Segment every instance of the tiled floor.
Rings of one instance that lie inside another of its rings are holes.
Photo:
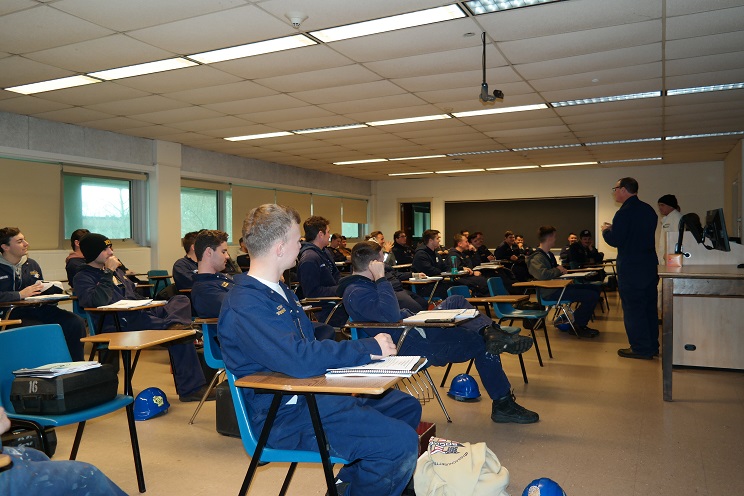
[[[547,476],[559,482],[570,496],[670,496],[739,494],[744,486],[744,372],[681,369],[674,372],[674,403],[662,402],[660,360],[646,361],[620,359],[615,350],[627,346],[616,296],[610,295],[612,307],[608,314],[600,314],[595,326],[603,332],[599,338],[578,340],[549,327],[554,359],[547,359],[543,338],[539,338],[545,358],[545,367],[540,368],[532,350],[524,356],[530,384],[523,384],[516,357],[505,356],[504,363],[520,404],[539,412],[542,421],[532,425],[493,424],[490,420],[490,402],[486,397],[477,403],[459,403],[448,398],[444,399],[454,422],[447,424],[438,404],[425,405],[423,419],[436,422],[439,437],[472,442],[485,441],[511,473],[510,494],[519,495],[530,480]],[[178,403],[168,369],[166,352],[158,351],[143,352],[134,381],[136,391],[154,385],[166,390],[172,406],[167,416],[137,423],[149,496],[237,494],[249,462],[239,440],[218,435],[214,428],[214,403],[206,404],[193,426],[187,424],[196,404]],[[124,414],[119,413],[88,423],[78,459],[94,463],[130,494],[138,494]],[[317,465],[300,465],[288,493],[297,496],[326,494],[322,473]],[[287,466],[271,464],[260,468],[249,495],[277,495]],[[60,442],[56,459],[63,459],[69,451],[75,428],[59,429]],[[433,368],[434,380],[441,379],[443,368]],[[465,364],[454,367],[454,373],[464,372]]]

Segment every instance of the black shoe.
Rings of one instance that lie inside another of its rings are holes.
[[[581,337],[589,338],[593,338],[599,335],[599,331],[595,329],[590,328],[586,326],[581,326],[576,328],[577,332],[577,334]]]
[[[520,354],[529,350],[533,346],[533,341],[531,337],[525,336],[518,334],[510,334],[504,331],[499,326],[492,326],[484,329],[484,338],[486,345],[486,352],[496,355],[504,352],[512,354]]]
[[[632,348],[627,348],[623,349],[619,349],[617,353],[620,357],[647,360],[652,360],[654,356],[640,354],[633,351]]]
[[[344,496],[349,485],[349,483],[347,482],[341,481],[340,479],[336,479],[335,483],[338,496]],[[331,495],[330,494],[327,490],[326,495],[327,496]]]
[[[523,407],[516,403],[514,395],[511,392],[510,394],[493,402],[491,418],[493,422],[500,423],[511,423],[528,424],[537,422],[540,419],[538,414]]]
[[[179,395],[179,400],[182,402],[192,402],[201,401],[202,397],[203,397],[208,386],[206,385],[193,392],[186,395]],[[213,387],[207,396],[205,401],[214,401],[216,398],[216,391]]]

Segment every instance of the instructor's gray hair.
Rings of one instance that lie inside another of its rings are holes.
[[[274,204],[265,204],[251,210],[247,215],[243,223],[242,233],[244,242],[251,258],[263,255],[270,249],[273,244],[279,240],[285,241],[293,223],[299,225],[301,220],[298,212],[292,207]]]

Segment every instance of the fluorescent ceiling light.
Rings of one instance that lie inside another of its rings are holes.
[[[484,168],[480,168],[478,169],[469,169],[455,170],[437,171],[434,173],[439,174],[448,174],[459,173],[480,172],[484,172]]]
[[[6,88],[5,90],[26,95],[43,92],[73,87],[101,82],[100,80],[81,75],[62,78]]]
[[[452,113],[453,116],[459,118],[476,116],[493,114],[517,112],[541,109],[547,109],[548,105],[544,104],[538,104],[508,107],[487,109]]]
[[[105,80],[113,80],[167,71],[198,65],[197,63],[184,58],[173,58],[169,59],[128,66],[90,73],[90,76]]]
[[[422,172],[417,172],[397,173],[389,173],[388,176],[401,176],[418,175],[422,175],[433,174],[433,172],[421,171]]]
[[[541,168],[562,167],[570,166],[591,165],[595,165],[598,163],[595,161],[591,161],[587,162],[580,162],[570,163],[550,164],[540,165]]]
[[[528,169],[539,168],[539,166],[535,165],[528,165],[526,166],[516,166],[502,167],[490,168],[486,168],[486,171],[496,171],[511,170],[524,169]]]
[[[703,86],[669,90],[665,93],[670,96],[699,93],[737,89],[744,89],[744,82],[740,82],[738,83],[724,84],[707,86]]]
[[[654,161],[663,160],[663,157],[649,157],[647,158],[639,158],[627,159],[607,160],[603,160],[599,162],[600,164],[619,163],[629,162],[650,161]]]
[[[462,156],[473,155],[488,154],[495,153],[510,152],[510,149],[499,149],[497,150],[488,150],[480,151],[464,152],[450,153],[446,156]]]
[[[280,38],[257,42],[233,47],[204,52],[188,56],[188,58],[195,60],[201,63],[207,64],[248,57],[318,44],[308,37],[300,34]]]
[[[606,141],[598,142],[593,142],[585,143],[585,146],[592,146],[607,145],[622,144],[644,142],[649,142],[660,141],[663,139],[659,137],[652,138],[631,139],[623,140]]]
[[[563,0],[473,0],[471,1],[466,1],[465,4],[472,13],[473,15],[477,15],[526,7],[533,6],[541,4],[557,2]]]
[[[563,107],[587,104],[602,103],[621,101],[659,97],[661,96],[661,91],[654,91],[649,92],[630,94],[600,97],[572,100],[557,102],[551,102],[551,106],[555,108],[558,107]]]
[[[447,114],[442,114],[438,115],[432,115],[416,117],[388,120],[369,122],[365,123],[370,126],[381,126],[399,124],[419,122],[447,119],[451,118],[451,116]]]
[[[744,134],[744,131],[735,131],[733,132],[707,133],[701,134],[685,135],[671,136],[664,138],[666,141],[673,140],[700,138],[711,137],[728,136]]]
[[[308,33],[323,42],[327,43],[342,40],[418,26],[465,17],[465,13],[455,4],[398,15],[321,30]]]
[[[286,136],[292,135],[292,133],[284,131],[268,133],[231,137],[224,138],[225,140],[232,141],[238,141],[259,139]]]
[[[393,158],[387,159],[391,161],[413,160],[427,159],[440,158],[444,158],[447,156],[445,155],[430,155],[428,156],[421,156],[407,157]]]
[[[349,125],[326,126],[327,127],[311,128],[291,131],[296,134],[307,134],[334,131],[350,129],[363,128],[368,126],[364,124],[347,124]]]
[[[348,165],[357,164],[370,163],[383,162],[388,160],[383,158],[379,158],[377,159],[371,159],[357,160],[349,161],[337,162],[333,162],[334,165]]]
[[[576,144],[550,145],[529,147],[515,148],[511,151],[530,151],[537,150],[556,149],[567,148],[580,147],[582,146],[581,142]]]

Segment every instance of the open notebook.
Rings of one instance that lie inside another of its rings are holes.
[[[414,356],[389,356],[380,360],[372,362],[368,364],[354,367],[328,369],[326,373],[326,377],[356,377],[377,376],[408,377],[419,371],[426,365],[427,361],[426,357]]]
[[[471,319],[477,316],[478,314],[476,309],[454,309],[450,310],[439,310],[423,311],[402,320],[403,324],[420,324],[443,323],[451,323]]]

